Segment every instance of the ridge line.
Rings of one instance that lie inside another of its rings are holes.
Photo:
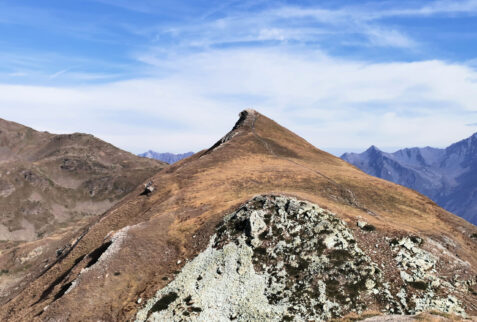
[[[270,146],[261,136],[256,133],[255,126],[256,121],[260,115],[255,114],[252,123],[251,128],[254,135],[265,147],[273,156],[283,159],[305,169],[306,169],[324,178],[333,184],[341,190],[346,192],[350,195],[347,198],[351,205],[372,215],[377,216],[375,213],[359,204],[354,194],[350,189],[345,187],[331,178],[325,175],[319,171],[297,162],[288,158],[277,155]]]

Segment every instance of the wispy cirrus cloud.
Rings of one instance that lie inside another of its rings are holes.
[[[63,69],[54,73],[50,75],[49,74],[49,79],[54,79],[64,74],[70,70],[72,69],[70,68],[65,68],[67,69]]]
[[[353,3],[331,9],[330,8],[302,6],[283,6],[273,10],[274,14],[286,18],[312,18],[323,22],[336,23],[351,19],[357,21],[372,21],[384,18],[408,16],[456,15],[454,14],[473,15],[477,15],[477,0],[471,0],[457,1],[453,0],[443,0],[439,1],[414,2],[404,1],[395,2],[391,1],[383,2],[378,1],[372,2]]]
[[[204,20],[178,26],[148,28],[148,32],[155,34],[155,40],[174,38],[181,39],[176,44],[186,47],[199,48],[237,44],[241,45],[253,43],[280,42],[285,44],[291,42],[308,44],[314,43],[318,45],[320,41],[332,38],[335,42],[349,41],[350,36],[362,35],[361,39],[355,39],[355,43],[360,43],[366,46],[370,45],[409,48],[417,46],[418,42],[396,28],[375,23],[376,17],[370,17],[357,8],[335,9],[307,8],[292,6],[282,6],[262,9],[254,12],[240,12],[226,13],[218,18]]]
[[[427,3],[421,7],[411,9],[397,10],[392,11],[388,14],[393,15],[426,15],[424,16],[433,15],[458,14],[471,15],[477,15],[477,0],[452,1],[454,0],[441,0]]]

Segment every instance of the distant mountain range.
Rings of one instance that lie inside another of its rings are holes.
[[[138,155],[138,156],[143,157],[145,157],[158,160],[165,162],[169,164],[172,164],[194,154],[194,152],[189,152],[180,154],[166,153],[160,153],[150,150],[146,152]]]
[[[475,134],[444,149],[428,147],[422,148],[407,148],[391,153],[386,153],[373,146],[361,154],[354,153],[346,153],[341,156],[342,159],[352,164],[371,175],[397,183],[415,190],[429,197],[442,207],[477,225],[477,132]]]

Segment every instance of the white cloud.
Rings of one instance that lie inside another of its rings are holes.
[[[68,72],[71,68],[65,68],[67,69],[63,69],[54,73],[50,75],[49,74],[49,79],[54,79]]]
[[[365,34],[368,38],[371,44],[376,46],[389,47],[412,48],[419,46],[415,41],[401,32],[397,30],[393,29],[374,26],[367,26],[363,28]]]
[[[452,15],[456,14],[467,15],[473,15],[477,14],[477,0],[443,0],[439,1],[430,1],[422,2],[417,5],[406,6],[406,3],[395,2],[377,3],[373,4],[368,2],[361,3],[353,5],[339,7],[335,9],[328,9],[317,7],[284,6],[271,12],[275,15],[285,18],[313,18],[320,22],[329,23],[341,23],[344,21],[371,21],[389,17],[410,16]]]
[[[177,152],[207,148],[231,128],[240,110],[253,107],[306,138],[320,148],[361,148],[373,144],[384,147],[433,145],[442,146],[470,135],[473,128],[464,125],[477,119],[477,72],[469,67],[435,60],[409,63],[374,63],[336,59],[319,52],[296,53],[277,48],[263,49],[242,49],[220,50],[168,59],[149,68],[160,70],[167,69],[167,75],[97,85],[56,87],[0,85],[0,116],[44,130],[59,132],[90,132],[121,147],[138,153],[148,149]]]
[[[424,15],[447,14],[454,14],[458,13],[463,14],[477,14],[477,0],[465,0],[461,1],[451,0],[444,0],[442,1],[436,1],[428,4],[418,9],[413,11],[409,9],[409,14]]]

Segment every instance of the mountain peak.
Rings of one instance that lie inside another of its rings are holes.
[[[379,148],[374,145],[372,145],[364,152],[370,153],[370,152],[374,153],[378,152],[382,152]]]
[[[253,109],[244,109],[246,110],[242,110],[239,114],[239,119],[234,126],[232,130],[232,131],[237,129],[245,125],[249,125],[252,126],[256,118],[260,115],[262,115],[260,113]]]
[[[250,109],[244,109],[239,114],[239,118],[231,130],[211,147],[201,155],[205,155],[215,150],[230,140],[236,135],[240,132],[239,129],[244,129],[253,130],[254,125],[256,120],[260,114],[256,110]]]
[[[250,108],[246,109],[245,109],[240,112],[240,114],[245,113],[247,113],[249,115],[253,115],[260,114],[259,112],[254,109]]]

